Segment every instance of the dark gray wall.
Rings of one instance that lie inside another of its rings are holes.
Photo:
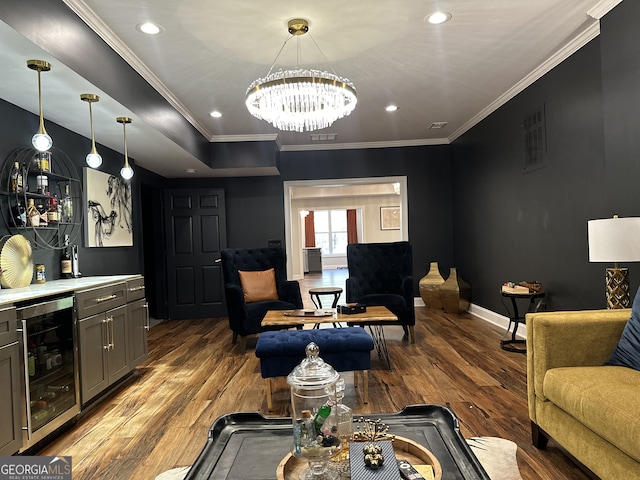
[[[453,265],[453,256],[449,146],[428,146],[424,147],[308,152],[281,152],[279,160],[280,177],[247,177],[222,179],[170,180],[167,185],[174,188],[193,187],[224,188],[227,204],[227,246],[237,248],[266,246],[269,239],[281,239],[284,245],[285,231],[283,181],[390,176],[408,176],[409,234],[413,247],[414,262],[415,294],[418,295],[418,280],[428,272],[429,262],[438,259],[446,269]]]
[[[601,35],[452,144],[453,194],[455,256],[461,275],[473,286],[473,303],[504,314],[498,288],[503,281],[538,280],[548,289],[548,308],[553,309],[603,308],[605,304],[604,271],[608,265],[588,262],[587,220],[599,218],[640,215],[636,183],[640,175],[640,143],[637,126],[637,112],[640,106],[640,36],[635,25],[640,14],[640,4],[625,1],[605,17],[602,23]],[[545,105],[548,167],[523,174],[524,154],[522,119],[541,105]],[[640,280],[637,266],[629,265],[631,274],[631,289],[634,294]]]

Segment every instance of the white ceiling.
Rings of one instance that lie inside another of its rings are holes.
[[[299,150],[441,144],[452,141],[599,33],[599,19],[621,0],[431,0],[375,1],[367,0],[304,2],[289,0],[256,1],[198,0],[63,0],[150,83],[209,141],[277,140],[282,150]],[[43,100],[46,119],[89,137],[87,104],[79,100],[79,93],[98,93],[102,99],[94,107],[96,142],[122,152],[122,127],[114,121],[116,116],[130,115],[135,122],[126,130],[129,154],[139,165],[167,177],[186,177],[185,169],[194,168],[198,177],[220,175],[136,117],[127,107],[110,99],[109,91],[103,93],[0,21],[0,97],[37,114],[36,75],[25,66],[29,57],[51,61],[53,70],[43,74]],[[354,82],[358,93],[357,110],[329,128],[315,133],[336,133],[335,142],[311,142],[309,133],[278,132],[267,123],[249,116],[243,101],[247,85],[268,71],[287,36],[286,25],[291,18],[308,18],[311,34],[321,53],[307,34],[290,42],[284,49],[275,67],[303,66],[332,70]],[[149,21],[161,24],[165,32],[150,37],[135,30],[136,24]],[[436,9],[452,13],[450,22],[432,26],[423,19]],[[428,129],[433,122],[448,122],[443,129]],[[392,103],[400,108],[389,114],[383,108]],[[208,116],[213,109],[224,115],[217,119]],[[231,169],[223,174],[238,174]]]

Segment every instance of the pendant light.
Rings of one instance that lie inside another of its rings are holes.
[[[133,177],[134,173],[133,169],[130,167],[128,159],[126,137],[126,124],[130,123],[132,122],[131,118],[125,117],[117,117],[116,122],[123,124],[124,148],[124,154],[125,162],[123,167],[120,172],[120,174],[125,180],[129,180]]]
[[[99,96],[94,94],[81,94],[80,96],[81,100],[87,102],[89,105],[90,120],[91,142],[91,151],[87,154],[86,158],[86,162],[89,167],[93,168],[97,168],[101,166],[102,162],[102,157],[97,151],[95,144],[93,123],[92,112],[92,103],[99,101]]]
[[[47,133],[44,127],[43,111],[42,106],[41,79],[41,72],[51,71],[51,66],[48,62],[40,60],[27,60],[27,67],[38,72],[38,88],[39,110],[39,127],[37,132],[32,136],[32,144],[37,151],[44,152],[52,147],[53,143],[52,139]]]

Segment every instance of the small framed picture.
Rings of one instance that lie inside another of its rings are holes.
[[[399,230],[401,223],[400,206],[389,206],[387,207],[380,207],[380,230]]]

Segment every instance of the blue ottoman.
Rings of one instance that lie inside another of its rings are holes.
[[[371,337],[362,327],[348,327],[346,328],[329,328],[305,330],[268,331],[260,333],[255,350],[255,354],[260,360],[261,374],[266,380],[267,409],[272,410],[271,385],[271,378],[286,376],[300,363],[305,356],[305,348],[309,343],[314,342],[318,345],[321,358],[338,372],[347,371],[354,371],[354,385],[356,371],[363,371],[364,395],[364,403],[368,403],[368,372],[371,368],[371,352],[375,346]]]

